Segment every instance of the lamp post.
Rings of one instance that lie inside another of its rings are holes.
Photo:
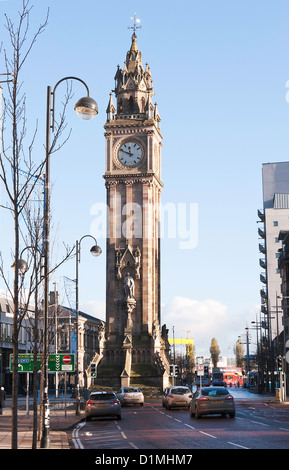
[[[46,149],[45,172],[44,199],[45,206],[44,209],[44,294],[44,339],[43,352],[44,360],[43,373],[44,377],[43,404],[43,423],[41,443],[41,448],[48,448],[50,444],[49,431],[49,411],[48,388],[48,306],[49,284],[49,246],[50,218],[50,135],[54,130],[55,100],[55,93],[56,89],[60,83],[66,80],[76,80],[82,82],[87,91],[87,96],[79,100],[76,104],[74,108],[79,117],[87,120],[93,118],[98,112],[98,108],[96,103],[89,95],[89,90],[84,81],[76,77],[68,76],[58,81],[52,91],[50,86],[47,87],[46,131]]]
[[[89,235],[84,235],[80,240],[76,240],[76,415],[80,415],[80,406],[79,373],[79,272],[80,254],[81,242],[84,238],[89,237],[93,239],[95,243],[90,250],[90,252],[93,256],[98,257],[102,252],[101,248],[97,245],[97,241],[93,236]]]

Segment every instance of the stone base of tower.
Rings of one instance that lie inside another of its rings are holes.
[[[94,380],[94,390],[98,385],[116,388],[135,385],[144,386],[157,387],[162,390],[169,385],[169,368],[168,351],[165,347],[165,342],[160,346],[156,347],[154,338],[148,334],[136,336],[132,336],[128,333],[123,337],[115,337],[113,343],[110,341],[106,341],[103,346],[100,359],[97,366],[97,376]]]

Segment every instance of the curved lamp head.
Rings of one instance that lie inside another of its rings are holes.
[[[97,245],[95,245],[90,249],[90,253],[94,256],[96,257],[100,255],[102,252],[101,248],[96,244]]]
[[[19,274],[20,274],[24,275],[28,270],[29,269],[28,265],[26,261],[20,258],[18,261],[18,268]],[[11,266],[14,271],[15,269],[15,261],[12,266]]]
[[[89,95],[78,100],[78,102],[76,103],[74,108],[78,116],[83,119],[86,120],[92,119],[94,116],[98,114],[98,106],[94,99],[92,99]]]

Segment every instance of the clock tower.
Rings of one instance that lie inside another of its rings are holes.
[[[100,333],[100,347],[97,359],[98,364],[97,383],[111,383],[126,386],[135,384],[167,386],[169,371],[167,331],[165,325],[161,328],[160,277],[160,198],[163,185],[161,179],[161,160],[162,138],[160,130],[160,117],[157,104],[153,104],[153,82],[149,66],[143,66],[142,57],[137,44],[136,28],[134,25],[131,45],[122,69],[118,65],[115,77],[115,88],[110,95],[107,111],[107,120],[104,126],[106,143],[105,181],[108,212],[107,216],[106,277],[106,321],[105,330]],[[113,99],[115,93],[116,107]]]

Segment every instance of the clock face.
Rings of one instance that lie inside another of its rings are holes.
[[[127,167],[133,167],[137,165],[141,160],[143,156],[143,151],[141,146],[137,143],[133,141],[127,141],[121,145],[118,151],[118,158],[121,164]]]

